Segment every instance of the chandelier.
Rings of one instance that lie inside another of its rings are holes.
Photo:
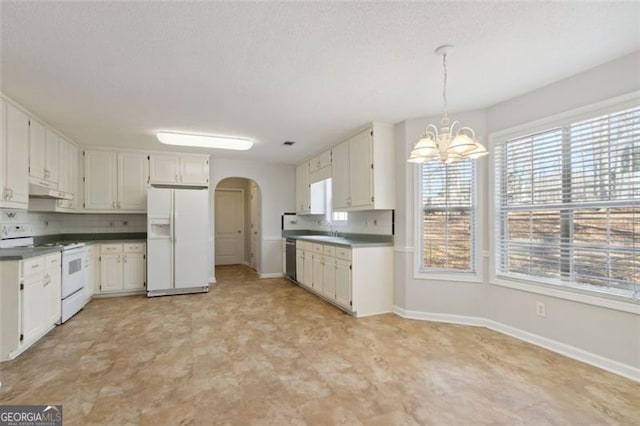
[[[424,133],[411,152],[408,162],[421,163],[435,159],[445,163],[450,163],[466,159],[476,159],[489,153],[483,145],[479,143],[474,131],[468,127],[462,127],[458,121],[450,122],[447,111],[447,56],[454,49],[450,44],[436,48],[435,53],[443,57],[443,94],[444,112],[440,124],[440,128],[433,124],[428,125]]]

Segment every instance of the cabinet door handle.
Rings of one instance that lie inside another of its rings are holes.
[[[117,263],[121,263],[121,256],[118,256],[117,259]]]
[[[117,203],[117,207],[120,208],[121,208],[121,203],[119,200]]]
[[[180,181],[183,182],[183,175],[180,175]]]
[[[175,177],[175,181],[178,182],[179,181],[178,176],[176,173]]]
[[[123,258],[124,263],[127,263],[127,255],[124,255]]]
[[[112,208],[115,208],[116,206],[116,202],[114,201],[112,201]]]

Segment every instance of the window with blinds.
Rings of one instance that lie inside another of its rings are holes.
[[[496,271],[499,276],[518,278],[600,291],[637,298],[640,290],[640,107],[553,128],[536,133],[506,140],[495,147],[496,169]]]
[[[469,160],[448,164],[433,161],[421,164],[419,182],[421,229],[420,253],[421,259],[420,272],[475,272],[475,195],[474,162]]]

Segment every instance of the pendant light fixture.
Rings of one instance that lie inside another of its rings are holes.
[[[462,127],[458,121],[449,122],[447,108],[447,57],[454,48],[450,45],[444,45],[437,48],[434,52],[443,58],[443,94],[444,112],[440,124],[440,128],[433,124],[427,126],[425,132],[412,150],[408,162],[421,163],[434,159],[438,159],[443,162],[450,163],[470,158],[476,159],[489,153],[483,145],[479,143],[474,131],[468,127]]]

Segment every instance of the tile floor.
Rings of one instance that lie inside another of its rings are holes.
[[[486,329],[408,320],[390,314],[356,320],[283,279],[259,280],[247,267],[220,267],[217,271],[218,285],[208,294],[156,298],[132,297],[94,300],[72,320],[52,332],[16,360],[0,364],[0,404],[63,404],[64,425],[111,424],[166,424],[379,425],[560,424],[583,425],[607,424],[640,425],[640,384]]]

